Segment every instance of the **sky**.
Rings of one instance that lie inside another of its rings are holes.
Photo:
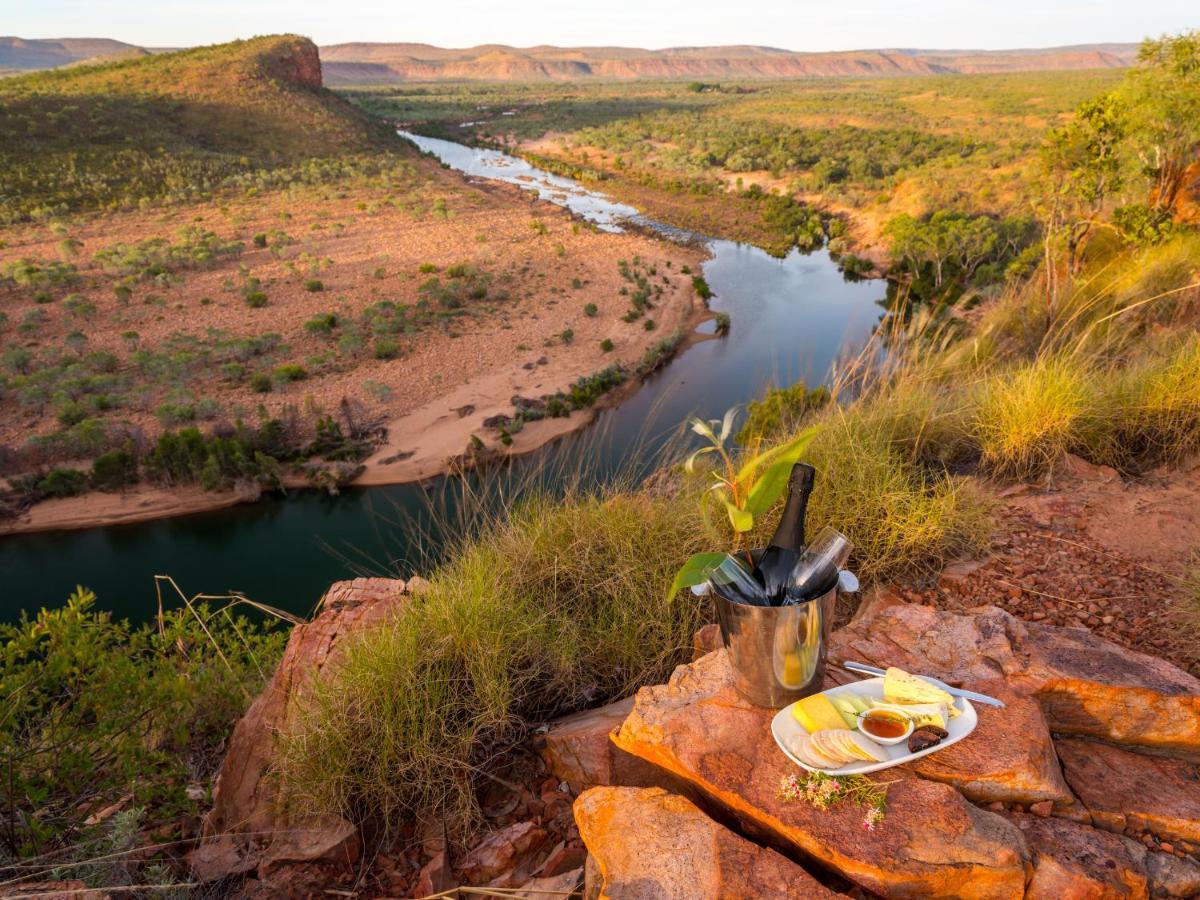
[[[653,48],[694,45],[755,44],[805,51],[880,48],[994,49],[1124,41],[1200,27],[1200,4],[1195,0],[834,0],[509,0],[390,0],[113,0],[0,0],[0,33],[30,38],[109,37],[144,46],[187,46],[286,31],[306,35],[323,44],[357,41],[402,41],[462,48],[482,43],[633,46]]]

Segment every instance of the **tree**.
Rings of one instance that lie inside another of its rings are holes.
[[[1042,148],[1042,161],[1050,180],[1050,198],[1044,210],[1046,244],[1049,255],[1053,242],[1066,234],[1068,272],[1077,272],[1080,253],[1104,206],[1110,197],[1121,189],[1124,182],[1121,161],[1121,148],[1127,132],[1126,105],[1116,93],[1108,93],[1080,105],[1072,122],[1064,128],[1052,130]]]
[[[1195,161],[1200,142],[1200,31],[1194,31],[1144,41],[1139,51],[1137,65],[1126,77],[1121,93],[1130,112],[1130,135],[1134,149],[1146,175],[1151,179],[1150,207],[1164,216],[1170,213],[1182,188],[1187,167]]]

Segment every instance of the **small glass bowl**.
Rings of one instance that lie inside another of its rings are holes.
[[[899,744],[907,739],[912,733],[914,729],[913,720],[903,711],[886,707],[876,707],[859,715],[859,730],[865,737],[878,744],[887,746]],[[881,737],[866,728],[866,721],[871,718],[885,718],[892,721],[902,721],[905,725],[905,729],[900,735],[893,737]]]

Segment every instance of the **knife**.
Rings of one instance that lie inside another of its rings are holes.
[[[983,694],[951,686],[935,678],[927,676],[919,676],[940,687],[953,696],[960,697],[994,707],[1005,708],[1006,704],[999,699]],[[886,674],[884,669],[856,662],[844,661],[837,664],[844,668],[855,673],[882,676]]]

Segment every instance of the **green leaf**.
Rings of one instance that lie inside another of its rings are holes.
[[[795,461],[786,459],[770,465],[752,487],[744,507],[753,517],[761,517],[776,501],[785,489]]]
[[[752,513],[745,509],[739,507],[729,500],[722,498],[722,502],[726,509],[733,530],[737,533],[743,533],[749,531],[753,526],[754,518]]]
[[[709,571],[721,562],[725,555],[724,553],[711,552],[696,554],[689,558],[678,571],[670,588],[666,600],[671,601],[682,588],[695,586],[707,580]]]
[[[706,446],[698,449],[691,454],[685,461],[685,471],[690,474],[695,472],[696,460],[704,454],[712,452],[717,452],[718,448],[715,446]]]
[[[743,465],[737,475],[737,481],[742,482],[750,479],[759,468],[777,462],[786,461],[790,466],[798,461],[820,429],[816,425],[805,430],[790,440],[752,458]]]

